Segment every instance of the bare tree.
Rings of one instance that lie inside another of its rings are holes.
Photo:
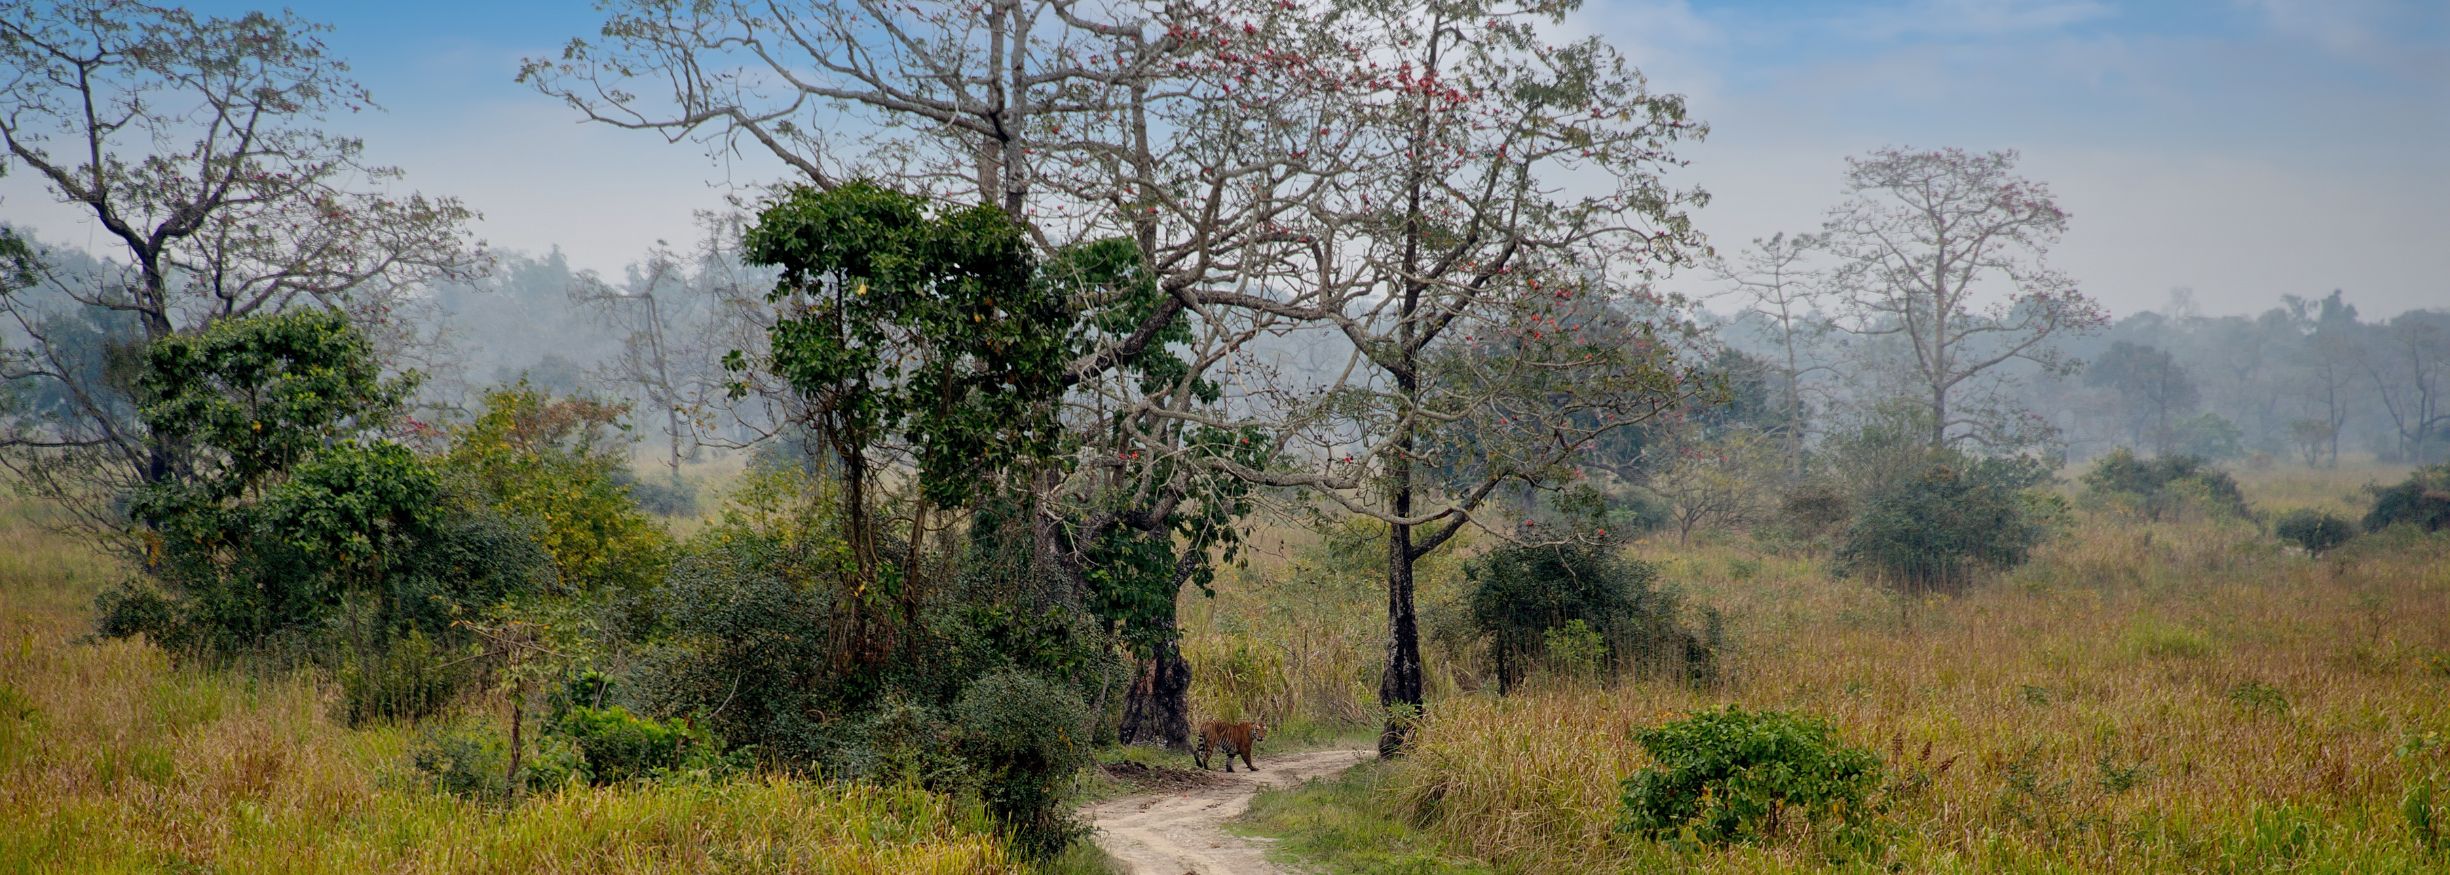
[[[1687,545],[1692,531],[1705,524],[1731,526],[1752,523],[1771,507],[1770,486],[1775,477],[1769,437],[1750,430],[1732,430],[1716,438],[1703,440],[1696,433],[1653,444],[1647,451],[1650,473],[1642,486],[1665,501],[1678,530],[1678,545]]]
[[[2291,295],[2283,297],[2284,308],[2301,341],[2293,350],[2294,375],[2292,380],[2302,416],[2291,424],[2292,431],[2311,466],[2319,464],[2336,467],[2339,459],[2339,442],[2355,410],[2363,360],[2363,326],[2358,321],[2356,307],[2345,302],[2343,292],[2336,290],[2320,300]]]
[[[1492,494],[1507,482],[1555,482],[1597,438],[1647,421],[1703,390],[1702,382],[1651,323],[1674,318],[1681,308],[1647,290],[1653,272],[1687,261],[1700,244],[1682,210],[1700,195],[1666,187],[1660,173],[1676,164],[1668,145],[1701,132],[1676,96],[1655,94],[1619,56],[1596,39],[1555,46],[1533,22],[1571,10],[1569,4],[1492,2],[1347,3],[1316,19],[1315,39],[1291,44],[1341,47],[1339,71],[1318,77],[1305,99],[1342,109],[1333,139],[1298,159],[1320,182],[1287,234],[1258,247],[1270,272],[1245,296],[1226,300],[1261,321],[1280,319],[1306,343],[1338,344],[1347,351],[1341,372],[1323,387],[1258,382],[1245,402],[1303,465],[1235,473],[1254,482],[1303,488],[1386,524],[1388,640],[1379,698],[1388,715],[1380,752],[1399,753],[1424,699],[1414,600],[1414,565],[1473,522],[1504,535],[1545,536],[1480,516]],[[1433,462],[1467,453],[1473,464],[1435,467]]]
[[[1910,352],[1911,380],[1930,415],[1928,445],[1938,447],[1969,439],[1989,446],[2020,442],[2004,412],[1985,406],[2008,375],[2003,366],[2020,359],[2057,372],[2071,367],[2050,342],[2060,335],[2093,330],[2106,321],[2104,313],[2066,277],[2046,266],[2046,254],[2066,227],[2067,217],[2043,184],[2014,175],[2015,151],[1974,154],[1958,148],[1923,151],[1891,147],[1848,160],[1847,199],[1828,214],[1823,232],[1840,261],[1837,284],[1852,310],[1851,332],[1901,339]]]
[[[2366,349],[2365,365],[2375,384],[2377,395],[2396,430],[2403,454],[2418,466],[2431,462],[2430,452],[2450,429],[2450,312],[2412,310],[2392,319],[2380,332],[2382,340]]]
[[[602,366],[611,380],[634,388],[642,402],[662,416],[667,448],[665,465],[677,479],[683,459],[697,446],[697,413],[703,411],[721,377],[714,365],[722,351],[707,343],[731,339],[731,334],[692,316],[723,303],[722,293],[704,286],[706,259],[719,258],[719,245],[711,236],[697,270],[660,240],[641,263],[631,266],[627,281],[618,288],[591,273],[580,274],[569,293],[573,300],[590,307],[595,315],[622,333],[620,350]]]
[[[1757,238],[1734,259],[1714,258],[1710,264],[1742,307],[1738,314],[1756,318],[1767,328],[1780,356],[1776,367],[1786,423],[1779,432],[1789,459],[1790,476],[1802,476],[1808,387],[1809,379],[1833,370],[1812,348],[1835,327],[1819,307],[1827,295],[1825,272],[1811,262],[1811,256],[1825,245],[1816,235],[1787,235],[1782,232],[1765,239]]]
[[[62,415],[10,421],[0,433],[1,460],[37,488],[62,497],[106,495],[118,487],[175,477],[179,453],[126,418],[127,386],[77,362],[85,353],[57,333],[57,307],[124,315],[134,323],[132,343],[145,343],[223,319],[306,304],[346,309],[379,333],[404,301],[403,290],[428,279],[473,277],[486,261],[464,227],[474,215],[456,200],[390,193],[382,187],[400,172],[362,161],[362,142],[323,130],[331,114],[368,109],[372,100],[316,37],[323,27],[289,15],[212,18],[127,0],[0,1],[0,135],[8,160],[40,176],[56,197],[87,212],[118,248],[118,276],[99,279],[42,272],[41,295],[0,295],[0,311],[27,341],[0,352],[0,381],[45,387],[68,404]],[[107,506],[84,503],[90,523],[112,523]]]

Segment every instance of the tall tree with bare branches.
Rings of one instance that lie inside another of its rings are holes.
[[[1285,444],[1276,457],[1304,463],[1237,473],[1258,483],[1307,488],[1348,510],[1386,523],[1388,639],[1379,699],[1389,716],[1379,744],[1383,755],[1400,753],[1423,700],[1423,673],[1414,601],[1415,564],[1473,523],[1511,537],[1547,539],[1523,525],[1487,518],[1491,496],[1505,483],[1552,483],[1572,475],[1577,458],[1597,439],[1651,419],[1704,391],[1705,381],[1676,355],[1677,334],[1654,326],[1679,323],[1680,305],[1648,291],[1654,272],[1689,261],[1700,245],[1683,211],[1701,194],[1666,186],[1660,174],[1678,164],[1668,147],[1702,132],[1676,96],[1658,94],[1618,55],[1597,39],[1556,44],[1544,32],[1574,4],[1431,0],[1417,3],[1338,3],[1316,18],[1308,40],[1266,40],[1265,45],[1328,46],[1340,67],[1311,79],[1307,99],[1340,108],[1341,121],[1297,162],[1318,180],[1284,235],[1256,248],[1267,272],[1230,303],[1268,327],[1342,350],[1343,362],[1323,385],[1253,380],[1242,404]],[[1473,464],[1437,465],[1459,453],[1450,443],[1468,436]]]
[[[2023,360],[2061,373],[2071,366],[2051,343],[2055,337],[2097,329],[2107,316],[2071,279],[2047,266],[2047,253],[2067,227],[2068,216],[2045,185],[2015,174],[2016,152],[1972,153],[1962,149],[1916,150],[1890,147],[1848,160],[1847,199],[1828,213],[1823,235],[1840,262],[1835,279],[1852,312],[1848,331],[1898,340],[1909,352],[1910,382],[1929,415],[1927,441],[1933,449],[1967,440],[1987,446],[2008,446],[2031,441],[2019,418],[1998,406],[2009,363]]]

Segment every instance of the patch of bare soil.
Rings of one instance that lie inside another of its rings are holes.
[[[1222,824],[1242,814],[1260,788],[1291,786],[1311,779],[1330,777],[1376,754],[1373,749],[1330,749],[1267,757],[1258,771],[1208,772],[1160,768],[1127,763],[1107,765],[1108,773],[1128,782],[1137,779],[1115,773],[1118,766],[1145,773],[1174,773],[1166,779],[1180,783],[1094,805],[1083,813],[1095,831],[1095,843],[1126,872],[1141,875],[1261,875],[1286,871],[1266,859],[1266,840],[1227,834]]]

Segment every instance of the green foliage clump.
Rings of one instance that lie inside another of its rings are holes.
[[[1971,459],[1953,450],[1932,451],[1920,469],[1873,490],[1861,500],[1861,510],[1845,532],[1838,553],[1841,571],[1863,573],[1911,592],[1962,592],[1985,571],[2003,570],[2022,564],[2048,533],[2049,509],[2027,491],[2049,477],[2041,465],[2032,459]]]
[[[639,593],[660,579],[673,549],[671,538],[641,509],[614,432],[625,407],[581,398],[555,398],[522,384],[486,393],[477,418],[456,433],[441,462],[448,471],[468,479],[479,497],[497,513],[534,522],[533,538],[551,559],[564,589],[588,593]]]
[[[2082,478],[2091,493],[2130,509],[2151,521],[2180,519],[2190,508],[2229,518],[2249,518],[2252,514],[2234,478],[2197,456],[2169,455],[2145,460],[2122,448],[2101,458]]]
[[[484,799],[507,798],[511,789],[508,767],[509,753],[506,739],[498,733],[470,726],[428,727],[410,751],[410,766],[437,790],[457,796]]]
[[[958,747],[978,768],[977,789],[989,808],[1012,831],[1017,845],[1039,855],[1058,849],[1080,833],[1063,815],[1061,793],[1073,774],[1090,763],[1090,710],[1075,692],[1063,684],[1010,667],[981,677],[962,692],[951,708]]]
[[[771,329],[772,370],[817,405],[819,431],[857,469],[859,452],[892,437],[906,437],[914,444],[920,490],[936,506],[961,506],[978,493],[982,474],[1050,447],[1060,431],[1050,399],[1059,393],[1072,312],[1058,285],[1041,282],[1021,223],[995,206],[979,206],[930,214],[926,200],[858,181],[831,189],[795,188],[762,211],[742,243],[746,260],[782,270],[772,298],[801,302]],[[726,364],[745,370],[746,360],[735,355]]]
[[[1580,623],[1585,635],[1598,640],[1601,652],[1592,661],[1607,671],[1630,667],[1651,674],[1677,675],[1698,683],[1715,679],[1719,645],[1714,615],[1703,630],[1690,629],[1683,619],[1681,599],[1657,584],[1657,568],[1647,563],[1620,557],[1603,546],[1577,543],[1503,547],[1478,558],[1466,570],[1473,623],[1489,640],[1489,652],[1503,692],[1534,670],[1570,654],[1552,652],[1551,641],[1583,643],[1583,636],[1555,637],[1551,633]]]
[[[2450,465],[2436,465],[2417,470],[2399,484],[2373,489],[2374,504],[2361,523],[2368,532],[2377,532],[2395,525],[2405,524],[2429,533],[2450,529]]]
[[[2348,520],[2327,512],[2302,508],[2285,513],[2274,522],[2274,533],[2281,538],[2295,543],[2304,548],[2311,557],[2318,558],[2326,552],[2344,544],[2355,536],[2356,530]]]
[[[567,742],[576,754],[574,771],[591,783],[600,785],[653,778],[667,773],[692,770],[719,771],[731,765],[721,754],[721,743],[708,732],[682,719],[661,720],[638,716],[619,704],[602,707],[573,705],[549,726],[551,732]]]
[[[1072,837],[1057,804],[1090,745],[1092,700],[1120,693],[1123,683],[1111,638],[1085,610],[1063,608],[1067,587],[1031,562],[966,562],[949,586],[934,588],[892,630],[894,659],[865,660],[848,625],[870,615],[852,609],[858,583],[839,492],[833,484],[792,466],[752,472],[713,522],[682,550],[654,601],[663,635],[643,652],[621,687],[621,703],[644,715],[696,714],[695,724],[781,768],[884,781],[912,780],[937,791],[978,793],[1023,847],[1053,851]],[[988,539],[997,527],[981,526],[971,536]]]
[[[1751,712],[1732,705],[1637,732],[1636,739],[1657,764],[1623,781],[1620,829],[1650,838],[1679,838],[1711,845],[1752,842],[1778,835],[1791,818],[1811,824],[1830,819],[1849,826],[1867,814],[1868,798],[1881,782],[1882,764],[1872,752],[1845,744],[1825,723],[1810,717],[1774,711]]]
[[[176,450],[161,477],[130,496],[129,515],[147,528],[150,582],[132,582],[100,598],[104,634],[146,634],[176,650],[224,654],[291,647],[339,672],[351,720],[423,714],[439,706],[470,673],[442,669],[465,644],[453,621],[550,580],[542,555],[516,526],[468,500],[428,463],[402,445],[362,436],[392,418],[408,383],[382,379],[369,340],[337,313],[303,312],[219,321],[198,334],[168,337],[148,350],[139,380],[144,424]]]

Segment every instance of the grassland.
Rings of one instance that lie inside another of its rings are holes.
[[[0,497],[0,872],[730,872],[963,873],[1019,870],[979,807],[909,789],[791,780],[772,775],[559,791],[507,805],[470,801],[434,791],[408,767],[409,727],[347,728],[334,720],[334,691],[304,675],[227,670],[180,665],[146,642],[88,640],[93,593],[126,571],[77,540],[48,529],[40,506]]]
[[[1249,825],[1335,871],[1768,872],[1838,867],[1914,871],[2450,872],[2450,848],[2440,847],[2441,793],[2424,808],[2421,788],[2450,776],[2450,538],[2378,536],[2312,561],[2248,524],[2199,519],[2148,525],[2103,509],[2083,508],[2033,562],[1963,597],[1908,603],[1864,582],[1831,577],[1823,560],[1766,550],[1738,536],[1678,550],[1669,540],[1634,547],[1695,599],[1727,613],[1733,675],[1715,690],[1633,680],[1607,687],[1562,682],[1501,699],[1452,669],[1407,758],[1319,788],[1262,797]],[[1620,780],[1649,763],[1633,730],[1722,702],[1815,713],[1889,762],[1878,847],[1842,856],[1800,831],[1758,844],[1715,849],[1648,842],[1615,831]],[[2399,471],[2249,473],[2243,480],[2259,511],[2314,505],[2345,511],[2357,485]],[[1220,637],[1270,634],[1241,603],[1264,603],[1297,563],[1257,568],[1195,615]],[[1340,620],[1372,633],[1371,603],[1354,599]]]

